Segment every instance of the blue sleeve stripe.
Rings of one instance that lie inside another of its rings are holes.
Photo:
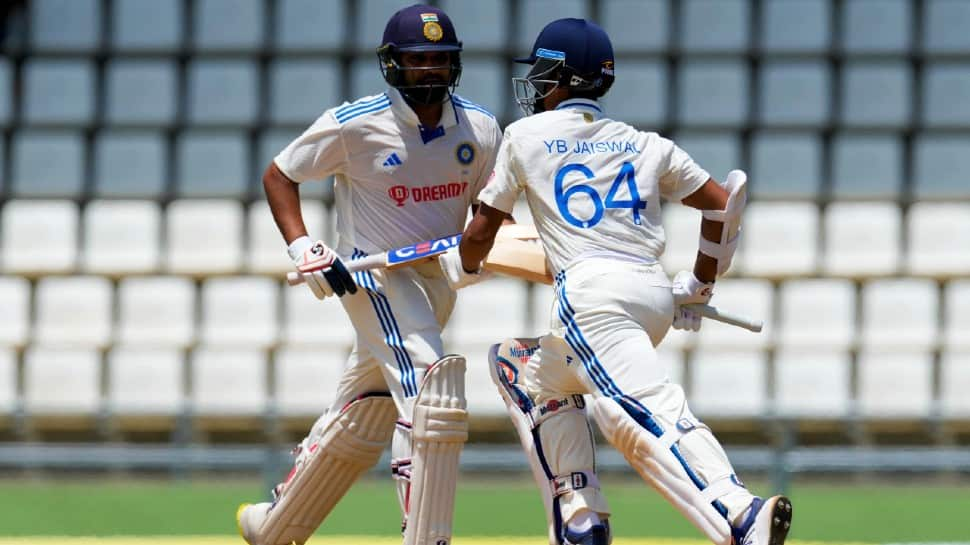
[[[480,112],[494,119],[495,117],[492,113],[488,111],[483,107],[477,104],[456,96],[454,103],[461,108]]]
[[[345,115],[356,110],[362,109],[388,99],[386,95],[383,94],[376,97],[368,99],[361,99],[350,104],[338,107],[335,112],[335,115]]]
[[[380,102],[365,109],[356,111],[352,113],[342,116],[336,116],[336,120],[340,123],[345,123],[345,122],[360,116],[370,113],[381,111],[390,108],[390,102]]]

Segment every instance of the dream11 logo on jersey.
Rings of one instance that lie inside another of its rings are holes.
[[[398,207],[403,207],[409,198],[416,202],[422,202],[439,201],[463,196],[467,190],[468,182],[447,182],[449,183],[411,187],[410,188],[404,185],[397,185],[391,186],[388,190],[388,194],[391,199],[395,201]]]

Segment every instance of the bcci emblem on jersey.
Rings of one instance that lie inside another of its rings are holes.
[[[475,157],[475,150],[471,143],[467,142],[462,142],[456,149],[456,158],[460,164],[467,166],[473,162]]]

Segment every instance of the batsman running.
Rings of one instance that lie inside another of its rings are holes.
[[[783,545],[790,526],[792,506],[786,497],[757,498],[745,488],[713,433],[690,412],[682,387],[668,380],[668,369],[655,350],[671,326],[697,331],[701,317],[679,305],[710,301],[716,277],[727,271],[737,246],[741,216],[746,200],[744,172],[732,170],[723,187],[670,140],[606,117],[598,99],[609,91],[616,70],[610,39],[601,27],[582,19],[559,19],[549,24],[540,32],[529,57],[515,60],[532,66],[526,77],[514,79],[516,100],[528,116],[506,127],[492,179],[480,195],[481,204],[462,237],[459,256],[466,271],[478,270],[506,213],[524,190],[554,281],[556,297],[551,312],[551,332],[539,339],[511,339],[493,347],[490,356],[493,377],[507,405],[546,504],[551,545],[607,545],[610,541],[609,508],[595,473],[594,446],[582,394],[592,394],[592,413],[602,433],[638,472],[716,545]],[[672,283],[658,261],[665,245],[660,200],[678,201],[703,211],[698,255],[693,271],[679,271]]]
[[[387,91],[328,110],[273,159],[263,177],[266,196],[296,269],[319,300],[337,294],[356,331],[356,340],[338,386],[335,404],[317,420],[295,451],[295,463],[286,480],[274,488],[272,501],[241,506],[236,516],[242,536],[250,545],[304,544],[360,475],[376,464],[385,446],[392,441],[392,469],[403,514],[405,545],[448,545],[451,539],[453,508],[459,455],[468,433],[464,386],[465,358],[444,354],[441,332],[455,302],[455,288],[480,280],[482,275],[464,273],[457,258],[428,262],[406,269],[349,272],[344,262],[460,232],[473,202],[492,171],[502,132],[488,111],[452,93],[461,76],[461,45],[451,20],[441,9],[417,4],[396,12],[387,23],[378,56]],[[335,249],[308,236],[300,211],[299,183],[323,179],[334,174],[338,240]]]

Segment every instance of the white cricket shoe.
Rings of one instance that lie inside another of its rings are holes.
[[[237,527],[240,534],[249,545],[261,545],[254,541],[257,532],[267,517],[268,510],[273,504],[269,502],[265,502],[254,504],[244,503],[239,506],[236,515]]]
[[[787,497],[778,495],[765,499],[757,497],[752,501],[749,511],[743,523],[732,529],[732,533],[734,545],[783,545],[790,529],[792,517],[792,503]]]

